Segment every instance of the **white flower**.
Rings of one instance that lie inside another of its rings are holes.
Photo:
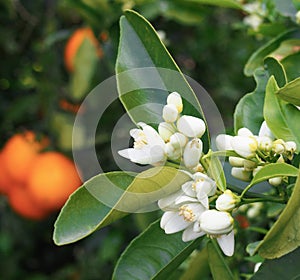
[[[167,197],[159,200],[158,204],[161,209],[166,210],[161,219],[160,226],[164,230],[166,234],[170,234],[178,232],[183,230],[182,240],[186,242],[197,238],[204,235],[204,232],[195,231],[194,229],[198,229],[199,225],[198,221],[200,216],[206,209],[203,205],[198,202],[197,199],[188,196],[182,195],[181,191],[178,192]]]
[[[219,196],[216,201],[216,209],[220,211],[230,211],[234,209],[238,201],[238,199],[236,195],[231,192],[233,191],[229,190],[225,190],[224,193]]]
[[[233,167],[231,170],[231,175],[236,178],[243,181],[247,181],[246,182],[251,180],[252,173],[253,172],[244,170],[244,168],[237,167]]]
[[[143,129],[131,129],[130,134],[135,140],[133,148],[123,149],[125,150],[118,151],[119,155],[129,159],[133,162],[141,164],[155,164],[160,163],[166,160],[165,147],[165,143],[164,141],[157,132],[157,131],[150,126],[141,122],[137,124]]]
[[[199,138],[205,133],[206,127],[204,121],[201,119],[191,116],[184,115],[179,118],[177,122],[177,126],[178,130],[186,136],[189,137],[195,137]]]
[[[163,108],[163,114],[162,116],[164,120],[168,123],[172,123],[176,121],[178,118],[178,111],[175,105],[171,104],[167,105],[166,104]]]
[[[233,150],[233,149],[231,145],[231,141],[233,137],[233,136],[228,135],[224,134],[221,134],[216,137],[216,143],[218,150],[222,151],[223,150]]]
[[[255,156],[258,146],[257,140],[256,140],[254,136],[247,136],[249,137],[241,136],[234,136],[231,141],[231,145],[235,152],[241,156],[247,158],[251,158]]]
[[[181,148],[176,148],[169,142],[167,143],[166,143],[165,147],[165,151],[168,159],[175,160],[175,161],[181,158],[182,154]]]
[[[167,142],[169,141],[171,136],[176,132],[176,129],[174,125],[170,123],[165,122],[161,122],[158,127],[158,130],[159,134],[164,141]]]
[[[184,149],[183,156],[183,161],[186,167],[191,169],[197,166],[199,163],[200,158],[202,154],[203,145],[201,140],[197,138],[195,138],[193,139],[187,143]]]
[[[210,236],[217,238],[218,243],[225,255],[232,256],[234,252],[234,242],[233,223],[234,221],[231,215],[227,212],[218,211],[213,209],[214,210],[207,210],[202,213],[200,217],[200,229]]]
[[[171,104],[176,106],[178,113],[181,113],[183,109],[183,106],[182,99],[179,93],[175,92],[172,92],[172,93],[168,95],[167,100],[167,104]]]
[[[192,197],[197,197],[200,203],[208,209],[209,205],[208,197],[214,195],[216,192],[216,185],[215,181],[210,178],[205,174],[200,172],[196,173],[192,175],[193,180],[187,182],[182,185],[182,189],[185,194]]]
[[[272,146],[272,150],[277,154],[281,154],[285,152],[285,143],[282,139],[278,139],[274,141]]]
[[[171,145],[175,148],[182,149],[187,144],[188,140],[188,138],[184,135],[182,133],[176,132],[178,133],[175,133],[171,136],[169,142],[170,140]]]
[[[273,134],[269,128],[266,122],[267,121],[263,121],[263,122],[260,128],[258,135],[260,137],[267,137],[271,139],[272,140],[276,139],[275,138]]]

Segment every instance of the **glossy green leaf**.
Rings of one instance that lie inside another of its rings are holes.
[[[160,228],[159,221],[157,221],[152,224],[142,233],[131,242],[121,256],[116,265],[112,279],[119,280],[162,279],[167,279],[170,274],[182,263],[201,242],[202,237],[190,242],[183,242],[181,238],[183,232],[179,232],[174,234],[167,234]]]
[[[193,258],[189,261],[189,265],[188,267],[182,275],[181,274],[180,280],[191,280],[204,279],[208,279],[208,278],[210,274],[210,270],[208,260],[208,256],[207,247],[205,247],[199,251],[194,251],[192,256],[190,257]]]
[[[267,180],[274,177],[285,176],[290,176],[294,177],[298,176],[298,168],[286,163],[272,163],[265,166],[256,173],[249,185],[252,186],[259,183]]]
[[[214,179],[219,190],[221,190],[223,193],[226,189],[226,180],[224,172],[222,163],[221,162],[217,156],[211,156],[209,159],[208,163],[207,161],[208,167],[207,172],[210,177]]]
[[[193,2],[198,3],[212,5],[229,8],[240,9],[244,8],[243,7],[242,5],[235,0],[188,0],[189,2]]]
[[[293,38],[300,38],[300,32],[297,30],[291,30],[281,34],[264,45],[260,48],[254,53],[252,55],[247,62],[244,69],[245,76],[249,76],[253,75],[256,69],[259,68],[263,67],[263,62],[265,58],[277,49],[278,49],[281,43],[286,40]]]
[[[277,93],[279,98],[280,97],[283,100],[287,102],[295,105],[300,106],[300,78],[298,78],[290,82],[283,87],[279,89]]]
[[[98,59],[97,54],[96,48],[89,39],[84,39],[82,43],[79,48],[78,52],[76,54],[74,62],[74,72],[71,77],[70,91],[70,95],[73,100],[79,101],[83,99],[88,93],[91,89],[91,82],[95,73]]]
[[[121,31],[118,54],[116,65],[117,81],[120,99],[133,122],[137,123],[141,121],[156,126],[163,121],[162,116],[162,109],[166,102],[167,97],[170,92],[176,91],[182,95],[184,108],[182,114],[191,115],[204,119],[203,111],[195,94],[169,53],[148,21],[136,12],[130,11],[126,11],[124,16],[121,17],[120,23]],[[209,146],[208,133],[206,132],[202,139],[204,143],[204,151],[207,151]]]
[[[300,261],[300,247],[292,252],[278,259],[268,260],[264,261],[260,267],[257,273],[255,273],[251,280],[271,279],[274,280],[292,279],[297,280],[295,279],[300,279],[300,269],[299,265]]]
[[[235,279],[223,256],[215,240],[212,241],[207,243],[207,246],[209,263],[212,275],[214,280],[231,280]]]
[[[143,210],[147,211],[154,210],[158,199],[171,193],[179,189],[183,183],[190,179],[188,175],[171,167],[154,167],[139,174],[135,177],[131,174],[120,172],[114,172],[98,175],[85,182],[83,186],[73,193],[62,209],[55,224],[54,236],[54,240],[57,245],[61,245],[74,242],[87,236],[96,230],[101,228],[130,213]]]
[[[256,81],[257,85],[254,91],[245,95],[245,96],[241,98],[236,107],[234,114],[234,127],[236,134],[239,128],[246,127],[252,131],[252,133],[257,134],[264,119],[263,114],[263,108],[265,92],[265,88],[268,80],[268,75],[266,71],[261,69],[257,69],[254,74],[254,77]]]
[[[271,76],[274,76],[279,86],[279,87],[283,87],[286,84],[287,80],[286,74],[282,64],[279,61],[272,57],[267,57],[264,61],[265,68],[268,72],[270,77]]]
[[[300,246],[300,206],[299,202],[300,192],[300,180],[299,176],[298,176],[293,192],[285,208],[282,213],[269,231],[266,235],[263,240],[260,244],[258,248],[258,252],[262,257],[270,259],[277,258],[287,254],[295,249]]]
[[[269,80],[266,89],[266,93],[264,105],[264,117],[269,127],[273,133],[278,139],[282,139],[285,141],[292,141],[296,142],[298,150],[300,146],[300,111],[294,106],[285,102],[278,98],[276,94],[279,90],[279,88],[273,75]]]
[[[284,67],[287,76],[288,82],[289,82],[299,77],[300,69],[300,52],[296,52],[298,53],[292,54],[284,58],[281,62]]]

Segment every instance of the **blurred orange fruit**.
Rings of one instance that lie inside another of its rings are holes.
[[[40,154],[35,160],[31,167],[27,186],[29,191],[34,199],[47,210],[57,210],[61,208],[68,198],[70,194],[78,188],[81,184],[80,178],[73,162],[69,158],[58,152],[46,152]]]
[[[66,47],[65,45],[64,59],[65,65],[67,69],[70,73],[74,71],[74,60],[79,49],[84,40],[84,39],[88,39],[96,48],[96,50],[98,57],[102,57],[103,56],[103,52],[98,41],[95,36],[91,28],[87,27],[83,28],[80,28],[75,31],[71,36],[67,42]]]
[[[6,166],[3,161],[2,151],[0,154],[0,194],[7,194],[13,182],[13,181],[9,175],[8,174],[6,168]]]
[[[31,163],[33,162],[39,151],[46,147],[49,143],[48,139],[45,138],[41,141],[37,141],[35,134],[31,131],[27,131],[24,133],[16,134],[9,139],[6,143],[2,151],[2,163],[5,167],[8,177],[19,183],[25,183],[27,179],[29,171],[31,168]]]
[[[30,219],[36,220],[40,220],[46,217],[46,216],[50,213],[44,209],[39,205],[35,202],[33,198],[28,191],[27,192],[26,186],[15,184],[16,185],[12,186],[8,195],[8,200],[11,207],[14,211],[23,217]]]

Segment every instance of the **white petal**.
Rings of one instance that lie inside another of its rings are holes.
[[[161,209],[168,210],[173,210],[178,209],[178,206],[175,205],[175,200],[183,195],[183,191],[181,190],[178,191],[158,200],[158,205]]]
[[[204,235],[205,235],[205,233],[201,231],[200,232],[196,232],[193,230],[193,226],[189,226],[191,227],[186,228],[183,233],[182,238],[183,241],[186,242],[197,239],[198,238]]]
[[[167,223],[173,216],[174,215],[178,213],[172,211],[169,211],[165,212],[162,216],[162,217],[160,221],[160,226],[163,230],[164,229]]]
[[[197,197],[200,203],[207,209],[209,208],[209,200],[207,195],[205,194],[197,194]]]
[[[231,139],[234,137],[229,135],[223,134],[221,134],[216,137],[216,143],[218,150],[222,150],[220,151],[227,150],[233,150],[232,146],[231,145]]]
[[[172,123],[176,121],[178,117],[178,111],[175,105],[171,104],[169,105],[165,105],[163,108],[163,114],[162,116],[165,121],[169,123]]]
[[[138,125],[142,127],[147,139],[149,145],[152,146],[160,146],[164,148],[165,144],[163,139],[160,136],[156,130],[150,126],[143,123],[138,123]]]
[[[188,137],[196,137],[200,138],[205,132],[206,128],[204,121],[201,119],[191,116],[183,115],[185,116],[180,117],[178,121],[177,122],[177,127],[179,131]]]
[[[245,159],[239,157],[235,157],[231,156],[229,158],[229,162],[231,166],[236,167],[244,167],[244,163]]]
[[[159,134],[165,142],[169,141],[171,136],[176,132],[174,125],[171,124],[166,122],[163,122],[159,124],[158,129]]]
[[[260,128],[258,135],[260,137],[267,137],[271,139],[272,140],[276,139],[275,138],[273,134],[269,128],[266,122],[267,121],[263,121],[263,122]]]
[[[175,148],[182,148],[187,144],[188,140],[188,138],[184,135],[181,133],[177,133],[179,132],[175,133],[170,137],[170,141],[171,145]]]
[[[197,199],[190,196],[184,195],[177,197],[175,201],[176,206],[177,205],[189,203],[197,203],[198,201]]]
[[[230,233],[226,235],[221,235],[218,239],[217,237],[217,241],[224,254],[227,256],[232,256],[234,252],[234,231],[231,231]]]
[[[182,230],[188,227],[191,223],[184,220],[184,219],[181,215],[180,217],[178,212],[174,212],[174,215],[172,216],[170,216],[170,218],[166,224],[164,228],[166,234],[170,234],[181,231]]]
[[[187,182],[182,185],[182,189],[186,195],[193,197],[195,197],[196,193],[193,189],[192,186],[193,185],[193,181],[189,181]]]
[[[257,140],[253,137],[248,137],[238,136],[234,136],[231,141],[231,145],[235,152],[241,156],[246,158],[250,158],[254,157],[258,146]]]
[[[245,171],[244,168],[237,167],[233,167],[231,170],[231,175],[236,178],[240,180],[245,181],[247,182],[251,180],[252,172],[250,171]]]

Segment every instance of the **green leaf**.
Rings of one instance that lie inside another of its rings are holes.
[[[223,256],[215,240],[208,242],[207,245],[209,263],[212,275],[214,280],[231,280],[235,279]]]
[[[54,240],[57,245],[61,245],[74,242],[87,236],[96,230],[101,228],[130,213],[143,210],[148,211],[156,209],[156,201],[160,198],[169,194],[179,189],[183,183],[190,179],[188,175],[181,171],[170,167],[155,167],[138,174],[134,179],[133,174],[129,174],[122,172],[112,172],[98,175],[85,182],[83,186],[73,193],[62,209],[55,224],[54,236]]]
[[[256,173],[249,185],[249,186],[253,186],[254,185],[267,180],[274,177],[285,176],[290,176],[294,177],[298,176],[298,168],[295,167],[286,163],[272,163],[265,166]]]
[[[282,65],[283,65],[289,82],[299,77],[300,69],[300,52],[296,52],[298,53],[292,54],[290,55],[281,60]]]
[[[121,280],[160,279],[166,279],[191,253],[199,245],[202,240],[202,237],[190,242],[183,242],[181,237],[183,232],[179,232],[174,234],[167,234],[159,227],[159,221],[157,221],[152,224],[142,233],[131,242],[121,256],[116,265],[112,279],[116,280],[121,279]]]
[[[293,279],[295,280],[300,278],[300,269],[298,264],[300,263],[300,247],[298,249],[278,259],[268,260],[264,261],[260,267],[257,273],[255,273],[251,280],[272,279],[272,280]]]
[[[299,202],[300,192],[300,177],[298,176],[293,192],[285,208],[282,213],[269,231],[264,238],[262,242],[258,247],[258,252],[262,257],[270,259],[277,258],[287,254],[295,249],[300,246],[300,206]]]
[[[294,106],[285,102],[278,98],[276,94],[279,90],[278,86],[273,75],[269,80],[266,89],[266,93],[264,105],[264,117],[268,126],[273,133],[278,139],[282,139],[285,141],[292,141],[296,142],[298,151],[300,144],[300,111]]]
[[[265,89],[268,79],[268,75],[266,71],[261,69],[257,69],[254,74],[254,76],[257,85],[254,91],[245,95],[246,96],[242,97],[236,107],[234,114],[234,124],[235,134],[241,127],[246,127],[252,131],[252,133],[257,134],[264,119],[263,114],[263,108],[265,93]]]
[[[217,156],[211,156],[208,164],[209,164],[207,172],[210,177],[213,178],[216,183],[216,184],[220,191],[224,192],[226,189],[226,180],[222,163],[221,162]]]
[[[134,11],[126,11],[124,16],[121,17],[120,23],[121,33],[116,67],[118,90],[120,99],[133,122],[137,123],[141,121],[156,126],[163,121],[162,116],[162,109],[166,102],[167,97],[170,92],[176,91],[181,94],[183,101],[183,110],[182,114],[195,116],[204,119],[204,115],[198,100],[190,85],[161,41],[154,29],[147,20]],[[204,145],[204,151],[208,151],[209,141],[208,132],[206,132],[202,138]]]
[[[85,38],[82,43],[77,53],[76,54],[74,63],[75,67],[74,68],[74,72],[71,78],[70,91],[70,95],[73,100],[78,101],[82,100],[88,93],[91,89],[91,84],[94,74],[96,70],[97,62],[98,60],[96,47],[92,43],[90,40]]]
[[[267,57],[264,61],[265,67],[269,74],[269,76],[274,76],[279,86],[279,87],[283,87],[286,84],[287,80],[286,74],[282,64],[279,61],[272,57]]]
[[[194,257],[194,251],[192,256],[192,258],[187,269],[185,271],[180,278],[180,280],[189,280],[206,279],[208,278],[210,274],[210,270],[208,261],[208,257],[207,246],[200,250],[202,251],[197,251],[196,255]]]
[[[243,6],[235,0],[187,0],[190,2],[205,4],[218,6],[227,8],[242,9],[243,9]]]
[[[260,48],[254,53],[252,55],[247,62],[244,69],[244,72],[246,76],[250,76],[254,74],[255,70],[258,68],[263,67],[263,63],[264,59],[278,48],[283,41],[293,38],[300,38],[300,33],[297,29],[293,29],[281,34],[264,45]]]
[[[283,87],[279,89],[277,93],[279,98],[280,98],[285,101],[295,105],[300,106],[300,77],[290,82]]]

